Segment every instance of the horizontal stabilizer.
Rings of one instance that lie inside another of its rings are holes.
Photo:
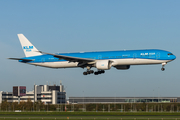
[[[30,61],[35,61],[31,59],[26,59],[16,58],[7,58],[13,60],[17,60]]]

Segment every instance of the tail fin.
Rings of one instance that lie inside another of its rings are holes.
[[[43,54],[39,53],[35,46],[30,42],[29,41],[23,34],[18,34],[18,37],[20,41],[21,45],[26,57],[28,57],[41,55]]]

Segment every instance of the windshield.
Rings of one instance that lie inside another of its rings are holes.
[[[174,55],[172,53],[168,53],[168,55]]]

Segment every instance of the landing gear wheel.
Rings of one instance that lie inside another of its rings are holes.
[[[105,73],[104,69],[103,71],[102,69],[101,73]]]
[[[93,74],[95,72],[92,70],[90,70],[90,73]]]
[[[83,72],[83,75],[87,75],[87,72]]]
[[[87,71],[87,74],[91,74],[90,71]]]
[[[100,70],[95,72],[94,71],[94,75],[102,74],[106,72],[104,70]]]
[[[102,74],[101,71],[96,72],[99,74]]]
[[[162,71],[166,70],[164,69],[166,68],[161,68]]]
[[[98,72],[94,72],[94,75],[98,75],[99,73]]]

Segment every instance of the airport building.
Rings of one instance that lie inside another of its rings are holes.
[[[110,103],[108,104],[115,103],[141,103],[146,102],[150,103],[154,102],[158,103],[159,102],[164,103],[179,102],[180,102],[180,97],[69,97],[69,104],[88,104],[93,103],[91,104],[96,103],[94,104],[98,103],[102,103],[106,104],[107,102],[107,104]]]
[[[166,103],[173,103],[180,102],[180,97],[69,97],[68,101],[66,103],[66,93],[64,89],[64,87],[61,82],[60,85],[34,85],[34,90],[30,91],[26,91],[26,86],[13,86],[13,90],[12,92],[8,92],[0,91],[0,103],[2,103],[2,101],[7,100],[7,102],[18,102],[31,100],[31,102],[36,102],[40,101],[44,103],[45,104],[67,104],[65,103],[72,104],[94,104],[98,103],[103,104],[122,103],[144,103],[142,102],[151,103],[159,103],[157,102]]]
[[[40,101],[44,103],[45,104],[65,104],[66,102],[66,93],[62,84],[58,85],[60,86],[56,85],[34,85],[34,90],[32,91],[26,91],[26,86],[13,86],[13,92],[6,92],[0,91],[0,103],[2,103],[2,101],[7,100],[7,102],[18,102],[31,100],[32,102],[36,102]]]

